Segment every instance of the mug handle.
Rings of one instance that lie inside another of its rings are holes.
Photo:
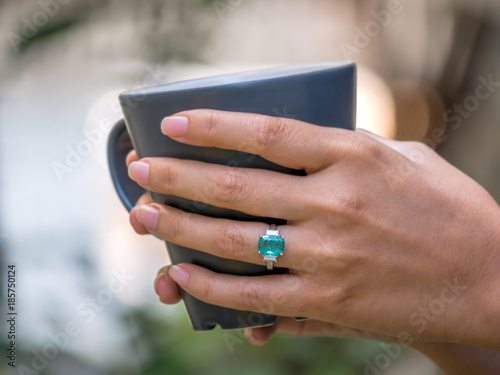
[[[113,184],[120,199],[126,209],[130,212],[141,195],[147,191],[129,178],[126,163],[126,158],[129,152],[133,149],[133,145],[125,123],[124,119],[120,119],[113,127],[108,137],[107,150],[107,155],[110,174],[112,178]]]

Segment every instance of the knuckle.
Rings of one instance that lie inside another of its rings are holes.
[[[225,224],[215,235],[217,236],[217,240],[216,240],[218,248],[226,255],[232,258],[238,259],[245,255],[245,250],[247,246],[244,234],[239,226],[235,224]]]
[[[333,287],[326,288],[325,292],[321,293],[321,297],[317,301],[318,304],[323,305],[325,301],[329,301],[335,307],[332,313],[337,316],[333,318],[338,318],[346,315],[349,311],[349,306],[355,297],[353,289],[347,282],[338,283]]]
[[[168,241],[176,243],[182,235],[184,231],[183,226],[183,221],[180,216],[172,213],[166,215],[168,219],[167,225],[164,226],[164,231],[163,235],[164,239],[168,240]]]
[[[352,162],[361,163],[366,168],[380,167],[389,164],[392,155],[388,154],[387,147],[382,143],[374,139],[367,137],[360,137],[356,134],[354,135],[346,135],[343,144],[343,149],[345,150],[345,154]]]
[[[215,143],[220,136],[220,134],[223,130],[225,124],[228,120],[227,113],[215,110],[200,109],[198,110],[193,110],[200,115],[197,119],[197,124],[200,128],[198,134],[210,142]]]
[[[408,150],[407,155],[410,160],[416,163],[420,163],[424,162],[426,158],[435,153],[433,149],[426,144],[420,142],[414,141],[410,141],[412,142],[408,142]]]
[[[353,298],[353,291],[351,287],[346,283],[340,283],[337,287],[333,289],[331,297],[338,310],[345,311],[349,303]]]
[[[197,296],[200,300],[205,301],[210,301],[212,295],[213,285],[213,280],[209,278],[208,278],[203,282],[199,284],[199,288],[200,288]]]
[[[220,116],[217,112],[213,111],[208,111],[207,116],[205,123],[205,128],[206,134],[209,139],[215,135],[217,127],[220,122]]]
[[[369,139],[364,142],[360,142],[356,149],[356,153],[359,159],[366,161],[373,162],[377,162],[382,160],[384,156],[384,148],[380,146],[382,146],[382,144],[375,140]]]
[[[255,118],[256,136],[256,146],[262,148],[271,146],[277,144],[284,139],[287,135],[286,133],[288,129],[284,120],[279,118],[272,117],[266,116],[260,116]]]
[[[365,205],[360,195],[354,192],[350,191],[346,191],[335,195],[335,199],[334,203],[336,210],[341,216],[349,218],[354,219],[359,217],[363,211]]]
[[[173,187],[175,182],[176,170],[174,163],[168,163],[164,164],[161,173],[156,174],[160,177],[158,182],[161,187],[165,189],[169,189]],[[150,174],[154,176],[154,172]]]
[[[330,218],[336,221],[340,220],[342,223],[349,224],[358,222],[360,220],[367,209],[366,198],[361,194],[362,193],[352,189],[339,189],[333,194],[317,194],[309,199],[313,200],[307,204],[312,208],[313,212],[318,212],[325,213]]]
[[[213,191],[213,196],[223,201],[234,201],[245,200],[250,194],[252,187],[252,182],[247,177],[247,176],[236,168],[227,168],[220,171],[215,172],[211,181],[213,181],[212,189],[208,189]]]
[[[248,309],[252,311],[259,310],[259,306],[261,305],[262,289],[254,280],[249,280],[244,283],[242,287],[240,296],[243,306]]]

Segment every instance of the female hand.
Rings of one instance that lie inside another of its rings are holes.
[[[189,293],[206,302],[231,308],[288,316],[304,316],[327,323],[396,338],[401,342],[419,340],[463,342],[499,349],[500,278],[498,274],[500,236],[499,232],[500,212],[498,205],[479,185],[444,161],[430,149],[419,143],[390,141],[362,131],[355,132],[316,126],[297,121],[256,115],[203,110],[182,112],[163,121],[162,131],[177,141],[194,145],[232,149],[254,153],[283,166],[303,170],[308,174],[302,178],[264,170],[243,169],[170,158],[148,158],[131,164],[129,171],[131,177],[146,189],[252,214],[286,219],[288,223],[278,228],[286,240],[285,254],[279,258],[278,265],[290,269],[290,274],[258,277],[242,277],[218,274],[190,263],[170,267],[169,276]],[[262,265],[262,257],[257,252],[258,237],[269,227],[264,223],[252,223],[210,218],[181,211],[171,207],[149,203],[133,209],[130,219],[137,231],[145,230],[174,243],[223,257]]]
[[[252,344],[260,346],[267,344],[271,338],[278,334],[288,334],[296,336],[305,336],[352,337],[370,339],[388,342],[395,341],[395,338],[390,337],[333,324],[314,320],[297,320],[287,317],[278,317],[275,323],[270,326],[250,328],[245,329],[245,334],[247,338]],[[177,284],[173,281],[169,275],[169,271],[171,264],[163,267],[159,270],[154,282],[154,289],[161,302],[167,304],[177,304],[181,299]],[[147,228],[137,220],[137,211],[136,208],[130,216],[130,221],[135,231],[139,234],[145,234],[149,233]],[[149,194],[143,194],[135,206],[139,207],[153,203]],[[135,151],[131,151],[128,155],[126,161],[127,166],[139,159]]]

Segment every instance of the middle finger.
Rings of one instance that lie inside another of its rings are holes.
[[[172,195],[220,207],[244,212],[251,215],[264,216],[288,220],[298,220],[303,218],[305,207],[300,208],[299,191],[304,177],[285,174],[266,170],[230,167],[196,161],[167,158],[147,158],[131,164],[129,168],[129,176],[146,189],[159,193]]]

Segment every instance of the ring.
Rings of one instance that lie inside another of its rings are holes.
[[[277,262],[277,258],[283,254],[285,245],[284,237],[280,235],[280,231],[276,229],[276,225],[272,224],[270,228],[266,230],[265,234],[259,236],[258,249],[259,254],[263,255],[263,261],[267,263],[267,269],[272,271],[274,263]]]

